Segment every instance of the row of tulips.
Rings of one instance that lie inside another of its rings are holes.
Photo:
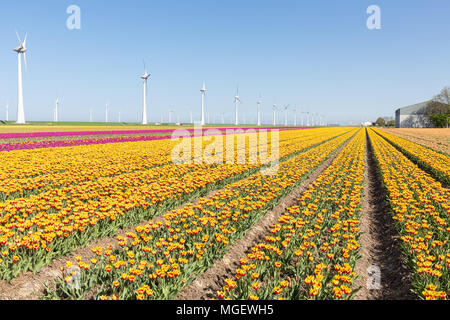
[[[96,146],[73,148],[69,150],[62,148],[47,150],[16,152],[0,159],[0,163],[4,163],[7,169],[0,173],[0,200],[12,199],[42,192],[52,189],[79,183],[85,181],[95,180],[101,177],[110,176],[166,165],[172,163],[171,152],[177,142],[170,140],[134,143],[124,143],[116,145]],[[315,129],[305,131],[294,131],[302,134],[295,134],[284,132],[280,134],[280,146],[292,145],[298,141],[302,141],[306,139],[313,139],[317,134]],[[324,133],[329,136],[330,131]],[[205,141],[203,147],[209,143]],[[244,145],[238,148],[245,148]]]
[[[138,130],[101,130],[91,131],[93,130],[85,131],[69,131],[37,132],[26,132],[4,133],[0,133],[0,140],[5,139],[32,138],[45,137],[77,136],[104,135],[118,135],[116,134],[125,135],[133,135],[156,134],[165,134],[169,137],[173,131],[180,128],[173,127],[173,128],[160,129]],[[281,127],[277,129],[284,130],[296,130],[305,129],[311,127]],[[182,128],[185,130],[192,132],[200,130],[206,131],[212,128],[210,127],[208,128],[197,129],[191,128]],[[217,129],[222,131],[235,128],[218,127]],[[275,127],[258,127],[258,129],[272,129]],[[249,129],[252,127],[240,127],[240,129]]]
[[[53,190],[39,194],[0,203],[0,247],[3,259],[0,263],[0,276],[8,280],[16,276],[19,272],[29,270],[37,271],[44,265],[49,263],[54,257],[66,254],[94,239],[112,235],[121,227],[137,224],[144,219],[148,219],[181,203],[232,181],[241,179],[259,168],[260,164],[222,164],[214,166],[203,164],[193,164],[189,165],[171,165],[130,174],[103,178]],[[283,148],[281,154],[294,155],[305,148],[322,142],[327,139],[317,131],[315,140],[300,140]],[[334,134],[340,134],[343,130],[336,130]]]
[[[47,298],[54,299],[62,298],[81,299],[95,287],[95,296],[99,299],[171,299],[176,297],[180,290],[211,266],[216,259],[220,259],[232,243],[240,237],[284,196],[339,147],[354,134],[355,129],[347,133],[313,148],[279,164],[279,168],[276,175],[264,175],[257,173],[227,186],[208,197],[200,198],[197,204],[188,203],[179,209],[166,213],[161,220],[155,221],[136,227],[135,232],[127,233],[125,237],[118,237],[118,246],[105,248],[99,247],[92,249],[97,256],[89,261],[84,261],[79,258],[74,262],[69,260],[63,270],[65,276],[56,282],[54,288],[49,288]]]
[[[253,246],[248,254],[240,260],[240,265],[235,271],[235,276],[225,280],[223,288],[217,292],[218,299],[243,299],[258,300],[291,299],[350,299],[353,294],[353,284],[357,274],[353,271],[358,257],[359,219],[361,212],[361,201],[363,185],[365,140],[365,130],[360,130],[323,173],[309,187],[298,200],[297,204],[290,207],[279,217],[278,223],[272,226],[264,241]]]
[[[148,141],[169,139],[170,135],[165,136],[159,135],[146,135],[144,136],[141,135],[137,136],[114,137],[100,138],[75,139],[53,140],[47,140],[37,141],[33,140],[17,142],[0,143],[0,152],[5,151],[10,151],[28,149],[50,148],[59,147],[68,147],[84,145],[118,143],[136,141]]]
[[[450,133],[447,129],[441,128],[429,129],[431,128],[425,128],[419,129],[415,128],[401,129],[402,130],[395,129],[383,128],[383,131],[397,136],[413,142],[423,146],[445,154],[450,156]]]
[[[425,169],[430,172],[442,182],[447,185],[450,185],[450,157],[445,154],[437,152],[431,149],[403,138],[387,133],[381,130],[375,130],[375,131],[412,160],[420,165]]]
[[[450,252],[449,247],[450,233],[449,220],[450,204],[449,199],[450,189],[444,187],[405,156],[373,130],[369,130],[369,136],[387,192],[393,212],[393,218],[400,236],[401,247],[407,259],[412,275],[411,281],[416,294],[423,299],[448,299],[450,292]]]

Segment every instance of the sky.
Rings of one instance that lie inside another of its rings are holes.
[[[272,123],[272,104],[278,104],[277,123],[284,123],[284,106],[288,105],[289,124],[293,124],[293,109],[297,109],[297,125],[301,122],[300,111],[324,115],[329,123],[352,124],[375,120],[380,116],[393,116],[397,108],[429,100],[445,86],[450,86],[450,18],[450,0],[369,0],[310,0],[166,0],[162,1],[144,0],[117,1],[91,0],[0,1],[0,119],[5,119],[5,106],[8,101],[10,120],[16,118],[17,98],[17,57],[13,49],[18,45],[15,29],[22,39],[27,32],[27,70],[23,72],[24,99],[26,120],[52,120],[56,97],[60,100],[59,120],[64,121],[88,121],[91,108],[95,121],[105,121],[105,104],[109,103],[109,119],[116,122],[120,111],[122,121],[141,121],[143,58],[151,75],[148,84],[148,121],[168,121],[170,109],[175,112],[171,119],[188,123],[191,110],[195,121],[200,120],[201,86],[206,82],[205,113],[212,121],[221,121],[222,113],[229,124],[234,118],[234,99],[237,85],[242,102],[239,106],[240,122],[256,122],[257,99],[261,94],[263,123]],[[367,7],[377,5],[380,9],[380,29],[369,30]],[[73,16],[66,11],[71,4],[80,7],[80,29],[69,29],[66,23]]]

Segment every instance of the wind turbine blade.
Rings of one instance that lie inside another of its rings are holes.
[[[28,33],[26,33],[23,43],[23,47],[25,47],[26,48],[27,34]]]
[[[22,44],[22,40],[21,40],[19,35],[16,29],[15,31],[16,35],[18,40],[20,44]]]

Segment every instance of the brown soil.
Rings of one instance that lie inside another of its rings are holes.
[[[197,278],[189,285],[180,291],[175,300],[208,300],[216,297],[217,290],[221,290],[226,278],[232,278],[241,258],[245,257],[252,247],[260,242],[264,241],[266,235],[270,234],[269,230],[272,225],[278,223],[278,218],[285,212],[286,208],[296,204],[298,199],[311,183],[315,181],[320,174],[327,168],[348,142],[343,145],[328,159],[320,166],[305,180],[287,196],[281,200],[279,204],[269,211],[239,240],[230,247],[225,255],[219,260],[215,261],[213,266]]]
[[[362,234],[360,238],[360,253],[362,257],[356,263],[355,271],[360,277],[356,280],[355,288],[362,287],[355,295],[355,300],[412,300],[417,298],[411,291],[410,273],[404,262],[404,258],[398,245],[398,234],[395,229],[390,206],[383,185],[382,178],[378,171],[373,153],[368,136],[366,136],[367,144],[365,159],[366,164],[365,177],[365,186],[363,204],[363,212],[361,218],[360,230]],[[376,278],[376,274],[372,273],[379,268],[380,282],[379,288],[372,286],[372,290],[368,288],[368,284],[374,283],[370,280]]]

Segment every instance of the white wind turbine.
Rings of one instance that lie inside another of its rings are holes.
[[[141,77],[142,80],[143,78],[143,98],[142,117],[142,125],[146,125],[147,123],[147,81],[150,76],[151,75],[147,73],[146,65],[144,60],[144,73]]]
[[[287,112],[289,105],[285,105],[284,107],[285,111],[285,121],[284,125],[287,126],[288,126],[288,110]]]
[[[239,96],[239,87],[237,87],[237,92],[235,98],[234,96],[235,110],[235,124],[237,127],[239,123],[238,118],[238,103],[240,103],[241,102]]]
[[[273,126],[276,126],[276,114],[277,106],[275,103],[273,106]]]
[[[93,122],[93,111],[94,110],[90,109],[90,113],[89,116],[90,122]]]
[[[27,69],[26,54],[27,49],[26,47],[27,35],[26,33],[23,43],[16,30],[16,35],[20,45],[13,50],[18,53],[18,90],[17,113],[17,124],[25,124],[24,104],[23,97],[22,74],[21,54],[23,55],[25,66]]]
[[[206,91],[205,83],[203,83],[203,86],[200,91],[201,91],[201,124],[202,126],[205,125],[205,121],[204,106],[204,99]]]
[[[9,104],[7,101],[6,106],[6,121],[9,121]]]
[[[106,104],[105,113],[105,122],[108,122],[108,104]]]
[[[54,122],[58,122],[58,113],[59,99],[57,98],[55,102],[54,117]]]
[[[297,112],[296,114],[297,110],[295,108],[293,109],[294,113],[294,126],[297,126]]]
[[[257,126],[261,126],[261,120],[260,115],[262,102],[261,98],[261,94],[257,103]]]

